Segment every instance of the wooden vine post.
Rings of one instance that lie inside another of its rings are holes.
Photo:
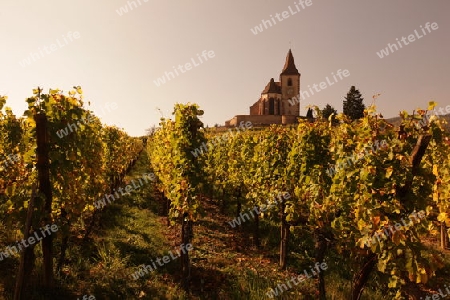
[[[185,249],[188,244],[190,244],[193,236],[193,231],[192,222],[189,217],[189,216],[186,212],[183,217],[182,224],[182,246]],[[187,291],[189,290],[190,272],[190,266],[189,255],[188,251],[181,251],[182,270],[183,278],[183,288]]]
[[[37,143],[37,164],[39,188],[39,192],[45,196],[44,213],[43,221],[44,225],[52,225],[52,220],[51,216],[52,210],[52,193],[50,180],[49,157],[49,152],[48,147],[49,141],[49,137],[47,129],[47,116],[43,113],[35,114]],[[44,276],[43,281],[43,285],[45,288],[49,288],[53,287],[53,251],[52,247],[53,235],[48,235],[42,240],[43,260],[43,272]]]
[[[440,232],[441,242],[441,249],[446,250],[448,246],[449,239],[445,222],[441,222]]]
[[[21,295],[23,295],[28,285],[28,282],[31,276],[35,261],[34,248],[35,245],[31,245],[25,248],[21,254],[20,261],[19,269],[16,281],[14,296],[14,300],[19,300],[26,299]],[[32,220],[34,205],[34,201],[36,196],[36,192],[35,187],[33,187],[32,194],[28,205],[26,221],[24,231],[24,240],[28,240],[32,224]]]

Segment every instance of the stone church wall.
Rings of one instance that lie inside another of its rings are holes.
[[[275,115],[237,115],[230,120],[226,122],[225,126],[238,126],[243,120],[244,122],[251,121],[254,126],[272,124],[293,124],[297,123],[297,116]]]

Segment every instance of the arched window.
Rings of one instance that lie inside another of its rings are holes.
[[[292,80],[290,77],[288,80],[288,84],[286,85],[291,86],[292,86]]]
[[[275,106],[274,99],[275,98],[270,98],[269,101],[269,108],[268,106],[269,110],[268,114],[270,115],[274,115]]]

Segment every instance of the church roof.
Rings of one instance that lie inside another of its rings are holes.
[[[281,85],[279,82],[275,82],[274,79],[275,78],[271,78],[270,82],[268,83],[262,93],[262,94],[271,93],[281,93]]]
[[[295,65],[293,56],[290,48],[289,51],[286,57],[285,65],[284,66],[281,75],[295,75],[299,74],[298,70]]]

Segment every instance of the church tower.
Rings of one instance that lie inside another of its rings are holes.
[[[290,48],[286,58],[284,67],[280,75],[281,89],[281,115],[289,115],[300,116],[300,101],[299,97],[300,89],[300,77],[301,75],[295,65],[294,59]],[[289,99],[293,98],[294,96],[299,100],[294,102],[296,104],[292,105],[289,103]]]

